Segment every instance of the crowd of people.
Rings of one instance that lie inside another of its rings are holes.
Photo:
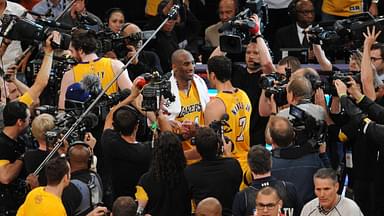
[[[383,13],[383,2],[379,0],[340,1],[336,0],[263,0],[269,7],[268,23],[260,12],[246,17],[247,29],[240,28],[239,13],[253,2],[241,0],[190,1],[162,0],[130,1],[129,6],[120,1],[106,2],[102,12],[85,0],[58,0],[14,1],[0,0],[0,17],[17,16],[8,26],[3,22],[0,49],[1,65],[0,98],[0,215],[82,215],[86,216],[111,215],[146,215],[247,216],[384,215],[382,177],[384,168],[382,136],[384,132],[383,120],[384,72],[384,46],[379,25],[368,25],[355,37],[361,40],[348,47],[347,70],[333,63],[339,58],[337,50],[329,49],[330,41],[313,31],[322,20],[330,23],[368,12],[374,17]],[[17,41],[11,35],[27,35],[22,28],[12,28],[25,19],[30,23],[51,23],[43,42]],[[228,23],[250,37],[242,39],[242,53],[224,52],[223,27],[228,28]],[[141,52],[149,30],[155,29],[163,22],[162,28]],[[37,71],[31,73],[28,68],[35,59],[40,59]],[[175,4],[180,8],[175,16],[168,15]],[[288,50],[305,50],[305,55],[296,55]],[[333,47],[344,46],[344,41],[339,37]],[[218,94],[210,95],[208,89],[216,89]],[[66,48],[66,38],[71,38]]]

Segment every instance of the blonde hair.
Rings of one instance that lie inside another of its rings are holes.
[[[45,133],[55,127],[55,120],[53,116],[49,114],[44,113],[36,117],[32,122],[32,134],[37,140],[41,140],[45,139]]]

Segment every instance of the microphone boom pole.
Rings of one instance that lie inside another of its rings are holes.
[[[58,150],[61,146],[66,138],[68,138],[71,133],[72,133],[85,117],[93,108],[103,96],[106,92],[114,83],[126,69],[131,63],[141,52],[144,48],[150,41],[160,30],[165,24],[168,20],[174,18],[177,14],[179,7],[178,5],[173,5],[164,21],[163,21],[150,37],[145,42],[138,50],[132,58],[127,62],[115,76],[99,94],[93,102],[88,107],[76,121],[69,130],[65,133],[61,139],[56,142],[55,146],[52,150],[36,169],[34,172],[34,175],[38,175],[42,169],[43,169],[46,164],[53,156]]]

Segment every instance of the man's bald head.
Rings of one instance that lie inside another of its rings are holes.
[[[68,153],[69,161],[71,165],[71,167],[79,167],[88,168],[88,165],[89,159],[91,155],[90,148],[85,146],[87,144],[83,145],[78,144],[69,148]]]
[[[179,49],[175,51],[174,51],[171,57],[172,64],[177,64],[179,63],[181,58],[186,55],[190,56],[192,57],[191,53],[188,51],[184,49]]]
[[[201,200],[198,205],[196,209],[196,216],[221,216],[222,214],[222,207],[220,203],[217,199],[212,197],[208,197],[208,198]]]
[[[129,36],[131,34],[141,32],[141,29],[136,25],[132,23],[126,23],[123,28],[122,31],[123,36]]]

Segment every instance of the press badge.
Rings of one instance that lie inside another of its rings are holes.
[[[353,168],[352,153],[352,151],[348,150],[350,151],[347,151],[345,156],[346,160],[346,167],[349,168]]]

